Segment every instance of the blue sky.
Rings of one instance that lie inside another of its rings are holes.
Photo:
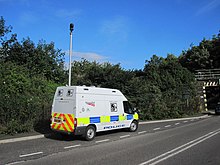
[[[219,32],[220,28],[220,0],[61,0],[0,0],[0,16],[3,16],[7,25],[13,26],[13,32],[17,34],[20,41],[24,38],[28,37],[37,44],[39,40],[43,39],[48,43],[55,42],[55,46],[63,51],[68,52],[69,48],[69,24],[74,22],[75,28],[73,34],[73,60],[78,60],[83,57],[89,60],[95,60],[99,62],[109,62],[115,64],[120,63],[123,68],[128,69],[143,69],[146,60],[149,60],[153,54],[160,56],[166,57],[167,53],[171,53],[177,56],[181,54],[182,50],[187,50],[192,42],[196,46],[204,37],[208,39]],[[68,54],[65,59],[68,61]]]

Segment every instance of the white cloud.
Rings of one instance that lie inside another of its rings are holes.
[[[89,52],[73,52],[72,55],[72,61],[80,61],[81,59],[85,59],[91,61],[102,62],[100,63],[104,62],[107,62],[108,58],[108,57],[95,53]],[[65,54],[65,63],[64,65],[65,69],[68,69],[69,67],[69,50],[64,52]]]
[[[197,16],[203,14],[212,10],[218,7],[219,5],[220,7],[220,0],[211,0],[213,1],[208,1],[210,2],[206,4],[197,11],[196,14]]]
[[[118,16],[112,19],[103,21],[101,24],[100,32],[104,35],[110,38],[112,37],[114,38],[116,37],[122,40],[127,40],[129,30],[129,26],[128,19],[126,17],[120,16]]]
[[[88,60],[91,61],[103,62],[104,61],[109,59],[107,58],[109,57],[105,56],[92,52],[72,52],[72,59],[75,60],[77,59],[78,60],[83,58]],[[65,54],[65,59],[69,59],[69,50],[68,50],[64,52]]]
[[[82,58],[92,61],[101,61],[109,59],[108,58],[108,57],[100,55],[100,54],[89,52],[73,52],[73,57],[76,57],[81,59]]]

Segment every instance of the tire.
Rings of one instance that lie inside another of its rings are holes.
[[[131,126],[130,124],[129,131],[131,132],[135,132],[138,128],[138,122],[136,121],[132,121]]]
[[[84,136],[85,140],[89,141],[93,140],[96,134],[96,130],[95,130],[94,126],[88,126],[86,129]]]

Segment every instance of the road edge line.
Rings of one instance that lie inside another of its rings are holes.
[[[4,144],[8,143],[17,142],[23,141],[37,139],[46,137],[43,135],[35,135],[33,136],[28,136],[24,137],[14,138],[8,139],[0,140],[0,144]]]
[[[211,117],[207,115],[202,115],[204,116],[195,117],[185,118],[171,119],[162,120],[148,121],[143,121],[138,123],[140,124],[144,124],[159,123],[165,122],[176,121],[186,120],[193,119],[201,119]]]

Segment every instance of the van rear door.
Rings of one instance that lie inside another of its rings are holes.
[[[74,89],[66,87],[58,87],[55,94],[53,103],[52,108],[52,121],[51,125],[52,129],[59,131],[69,132],[73,132],[74,130],[74,121],[75,115],[74,117],[76,106],[76,97]]]
[[[76,104],[75,97],[74,89],[62,88],[58,88],[55,94],[54,98],[53,109],[52,111],[55,112],[67,114],[73,114],[74,112],[74,108],[76,107],[75,102]]]

